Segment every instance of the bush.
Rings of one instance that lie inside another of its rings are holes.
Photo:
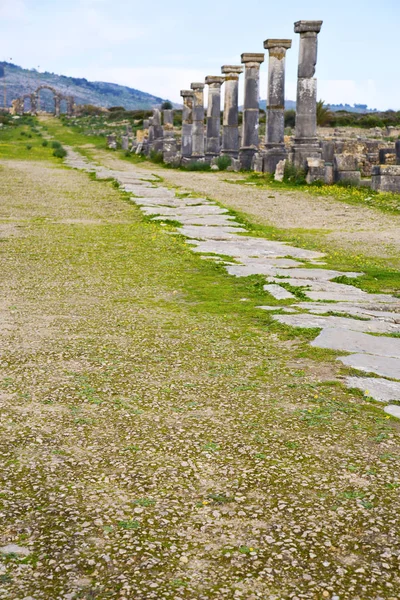
[[[184,169],[188,171],[210,171],[211,169],[210,165],[209,164],[205,162],[196,161],[188,164],[184,166]]]
[[[295,127],[296,115],[296,110],[293,109],[285,111],[284,115],[284,119],[285,127],[289,127],[293,128]]]
[[[32,149],[32,145],[28,144],[27,143],[26,148],[27,150],[31,150]]]
[[[150,153],[149,158],[153,163],[159,164],[163,163],[163,154],[154,150],[153,149]]]
[[[61,146],[59,147],[57,147],[53,152],[53,156],[61,159],[67,156],[67,151]]]
[[[296,167],[290,162],[286,161],[284,173],[284,182],[289,183],[296,185],[302,185],[306,184],[306,175],[305,171]]]
[[[58,149],[62,147],[61,143],[57,141],[53,141],[51,144],[51,147],[54,149]]]
[[[161,106],[161,110],[169,110],[173,109],[173,107],[172,103],[168,100],[167,100],[163,102]]]
[[[43,148],[44,147],[47,147],[48,145],[48,141],[46,140],[45,139],[42,143]]]
[[[216,163],[219,169],[219,170],[223,171],[227,169],[232,163],[231,157],[228,155],[224,155],[217,158]]]

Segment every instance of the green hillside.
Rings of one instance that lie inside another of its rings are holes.
[[[141,91],[136,89],[111,83],[101,82],[92,82],[82,78],[74,78],[47,72],[40,73],[33,69],[29,70],[7,62],[0,62],[0,106],[4,106],[6,100],[7,106],[11,106],[12,100],[25,94],[32,93],[38,86],[46,84],[55,88],[68,95],[73,95],[77,104],[89,104],[106,107],[115,106],[122,106],[128,110],[148,109],[160,105],[164,99]],[[40,101],[41,109],[51,111],[54,107],[53,94],[49,91],[44,90],[40,95]]]

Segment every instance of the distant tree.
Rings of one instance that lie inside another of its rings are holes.
[[[325,126],[330,124],[332,119],[332,114],[329,109],[325,104],[323,100],[319,100],[317,103],[317,125],[320,126]]]
[[[296,113],[295,109],[285,110],[284,121],[285,119],[285,127],[291,127],[291,128],[295,127]]]
[[[171,110],[173,107],[172,103],[168,100],[167,100],[162,103],[161,108],[163,110]]]

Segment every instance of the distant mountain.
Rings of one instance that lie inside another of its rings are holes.
[[[343,111],[354,113],[361,113],[359,114],[372,113],[377,112],[377,109],[369,109],[367,105],[361,104],[354,104],[354,106],[347,104],[328,104],[326,105],[332,112]],[[285,110],[296,110],[296,102],[292,100],[285,100]],[[266,100],[260,100],[260,108],[266,111]]]
[[[136,89],[111,83],[101,82],[92,82],[82,78],[74,78],[47,72],[40,73],[34,69],[28,70],[8,62],[0,62],[0,106],[4,106],[3,95],[3,87],[6,91],[6,98],[7,106],[11,106],[12,100],[25,94],[32,93],[39,86],[45,84],[55,88],[64,94],[74,96],[76,104],[90,104],[103,107],[122,106],[128,110],[150,109],[160,105],[164,99]],[[49,92],[43,91],[40,95],[41,109],[52,111],[54,107],[53,95]]]

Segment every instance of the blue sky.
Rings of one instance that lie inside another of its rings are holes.
[[[263,41],[268,38],[291,38],[294,46],[287,53],[286,99],[295,99],[298,46],[298,35],[293,32],[293,22],[302,19],[322,19],[324,23],[319,38],[319,52],[317,70],[319,98],[331,103],[366,103],[371,107],[400,109],[400,75],[399,42],[400,0],[336,0],[332,2],[317,0],[263,0],[195,1],[179,0],[150,1],[124,0],[0,0],[0,60],[10,60],[27,68],[38,68],[62,74],[124,84],[179,102],[179,89],[190,87],[190,82],[203,80],[206,75],[218,75],[222,64],[240,64],[241,52],[263,52]],[[262,65],[260,96],[265,99],[267,87],[267,63]]]

